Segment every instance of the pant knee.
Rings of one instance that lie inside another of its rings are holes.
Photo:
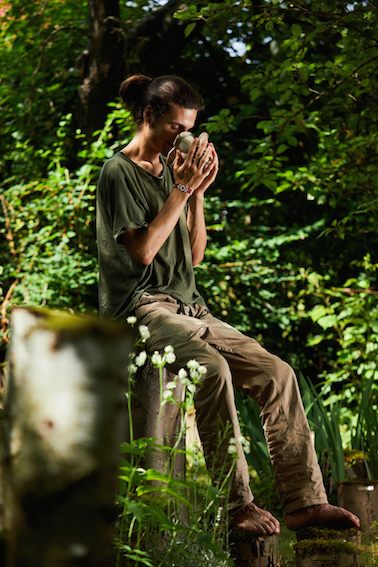
[[[225,396],[232,392],[233,396],[233,388],[231,372],[227,361],[218,352],[214,352],[204,361],[200,363],[206,367],[207,371],[202,377],[199,385],[198,385],[195,397],[195,403],[196,407],[204,403],[208,403],[210,404],[221,397]]]

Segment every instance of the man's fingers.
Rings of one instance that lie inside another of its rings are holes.
[[[197,150],[201,142],[198,137],[196,138],[194,138],[194,140],[191,145],[188,151],[187,158],[186,158],[190,164],[191,164],[194,159],[197,152]]]
[[[178,149],[176,149],[176,154],[175,159],[173,165],[173,170],[175,171],[183,164],[184,160],[184,159],[180,150]]]
[[[184,161],[181,151],[176,158],[174,166],[175,180],[195,190],[200,187],[204,188],[204,184],[207,187],[212,183],[216,176],[219,168],[218,157],[212,143],[208,144],[206,140],[196,138],[191,146]]]

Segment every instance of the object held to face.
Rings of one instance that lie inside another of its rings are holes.
[[[179,149],[184,159],[186,158],[188,152],[191,145],[194,141],[194,137],[192,133],[187,131],[184,131],[177,135],[174,141],[173,148],[169,152],[167,156],[167,163],[168,165],[174,162],[176,155],[176,150]],[[209,136],[207,132],[203,132],[198,136],[200,140],[206,140],[208,143]]]

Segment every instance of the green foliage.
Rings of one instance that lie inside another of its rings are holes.
[[[315,284],[318,302],[308,314],[318,326],[318,332],[309,338],[309,345],[335,344],[337,349],[337,359],[331,364],[334,368],[323,375],[329,385],[339,383],[345,384],[344,393],[348,401],[352,401],[354,393],[359,390],[360,382],[364,383],[372,376],[377,376],[376,361],[376,354],[378,347],[378,316],[377,293],[374,289],[377,268],[377,264],[373,264],[368,252],[362,262],[354,262],[361,270],[357,277],[348,279],[342,287],[329,289],[322,286],[318,280]]]
[[[214,52],[222,46],[225,64],[222,68],[222,88],[232,95],[205,124],[221,154],[221,170],[216,193],[207,205],[210,239],[205,264],[198,269],[198,278],[212,309],[261,341],[315,380],[318,373],[339,391],[343,390],[349,402],[357,395],[356,382],[369,378],[377,344],[374,319],[377,306],[375,255],[377,244],[377,112],[376,103],[378,10],[372,3],[334,3],[301,2],[292,6],[279,2],[264,2],[257,7],[252,3],[211,3],[204,6],[193,0],[175,15],[184,22],[205,22],[203,30]],[[245,54],[236,58],[234,42],[243,44]],[[318,320],[323,325],[321,333],[316,328]]]
[[[279,1],[261,4],[222,2],[205,5],[192,0],[176,13],[187,27],[188,41],[182,55],[187,79],[194,79],[207,102],[204,123],[219,151],[221,162],[220,176],[207,201],[209,244],[205,261],[197,270],[197,278],[213,313],[228,320],[315,379],[319,373],[331,383],[348,385],[370,370],[351,368],[357,349],[345,340],[342,355],[335,327],[319,330],[315,306],[338,310],[334,290],[349,287],[347,280],[361,282],[364,258],[371,254],[370,264],[375,266],[376,230],[376,67],[377,10],[372,4],[335,2],[330,4],[300,2],[293,8]],[[0,245],[3,262],[3,331],[10,299],[82,309],[95,309],[95,253],[92,209],[94,185],[101,162],[118,136],[116,123],[99,142],[102,148],[82,150],[83,139],[69,120],[58,126],[75,108],[80,80],[77,61],[87,40],[87,8],[68,1],[37,5],[18,0],[3,10],[2,43],[2,174],[5,180],[2,219],[8,240]],[[366,335],[372,329],[371,358],[377,342],[373,322],[368,322],[364,332],[358,322],[376,309],[376,271],[369,270],[369,297],[358,306],[355,298],[340,290],[340,305],[348,303],[347,329]],[[138,1],[120,6],[124,25],[158,9],[157,1],[146,5]],[[29,233],[23,228],[15,232],[15,216],[25,225],[30,211]],[[52,267],[47,287],[42,265],[46,260]],[[76,161],[89,162],[90,171],[81,170]],[[56,251],[56,234],[64,234],[64,241]],[[40,252],[50,247],[48,254],[39,261]],[[52,220],[55,201],[59,219]],[[75,210],[69,199],[84,206]],[[82,198],[80,188],[87,185]]]
[[[359,452],[363,457],[367,477],[371,480],[376,479],[378,472],[377,463],[378,429],[377,408],[371,397],[375,377],[373,374],[367,384],[362,386],[355,396],[358,404],[353,412],[348,411],[337,396],[327,397],[327,389],[323,386],[319,392],[310,382],[300,375],[300,379],[306,413],[309,423],[315,434],[315,448],[323,471],[323,475],[326,480],[331,473],[333,483],[330,489],[337,486],[337,483],[346,479],[346,452]]]
[[[116,141],[112,132],[116,124],[120,135],[129,136],[128,114],[115,105],[103,129],[89,148],[84,147],[79,157],[86,162],[75,171],[70,171],[66,165],[66,133],[72,115],[68,115],[60,121],[53,145],[49,150],[36,150],[37,160],[42,152],[43,158],[49,160],[47,177],[19,183],[17,177],[13,176],[5,180],[5,189],[0,198],[2,207],[0,213],[2,240],[0,251],[3,259],[1,275],[3,327],[0,336],[0,340],[6,343],[8,339],[7,314],[13,305],[25,304],[78,311],[97,310],[97,259],[94,222],[95,214],[95,192],[97,179],[101,165],[126,140]],[[78,139],[81,134],[77,132]]]
[[[322,396],[316,390],[312,384],[306,381],[301,374],[301,385],[303,393],[304,402],[307,406],[307,410],[306,414],[310,425],[315,433],[315,447],[320,463],[322,464],[323,476],[327,479],[329,466],[335,487],[339,481],[345,480],[346,476],[344,453],[344,448],[340,431],[340,403],[331,404],[327,409]]]
[[[372,387],[375,381],[375,377],[373,373],[364,390],[360,393],[360,407],[355,425],[351,427],[351,448],[357,450],[361,450],[363,454],[367,475],[370,480],[378,480],[378,418],[376,401],[372,403]]]
[[[0,143],[1,152],[0,167],[8,175],[17,174],[21,183],[25,178],[30,180],[33,172],[37,173],[41,155],[36,154],[36,148],[46,149],[54,144],[55,132],[59,121],[63,115],[73,111],[80,79],[77,61],[87,42],[86,22],[87,14],[86,5],[80,2],[56,0],[45,2],[26,2],[22,0],[16,0],[2,5],[0,17],[1,21],[0,34],[2,69],[0,88],[1,110],[0,126],[2,133]],[[25,156],[28,160],[28,169],[25,168]],[[23,155],[17,158],[18,151]]]

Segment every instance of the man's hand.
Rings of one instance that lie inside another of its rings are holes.
[[[210,186],[214,182],[219,170],[219,159],[213,144],[209,142],[208,147],[212,148],[212,157],[211,161],[206,163],[204,170],[207,174],[205,178],[199,187],[195,191],[194,195],[198,196],[201,194],[203,195]]]
[[[179,149],[173,166],[175,182],[185,185],[194,191],[200,190],[203,194],[214,180],[219,168],[219,164],[218,157],[215,151],[213,144],[207,144],[207,140],[203,139],[195,138],[189,150],[185,161]]]

